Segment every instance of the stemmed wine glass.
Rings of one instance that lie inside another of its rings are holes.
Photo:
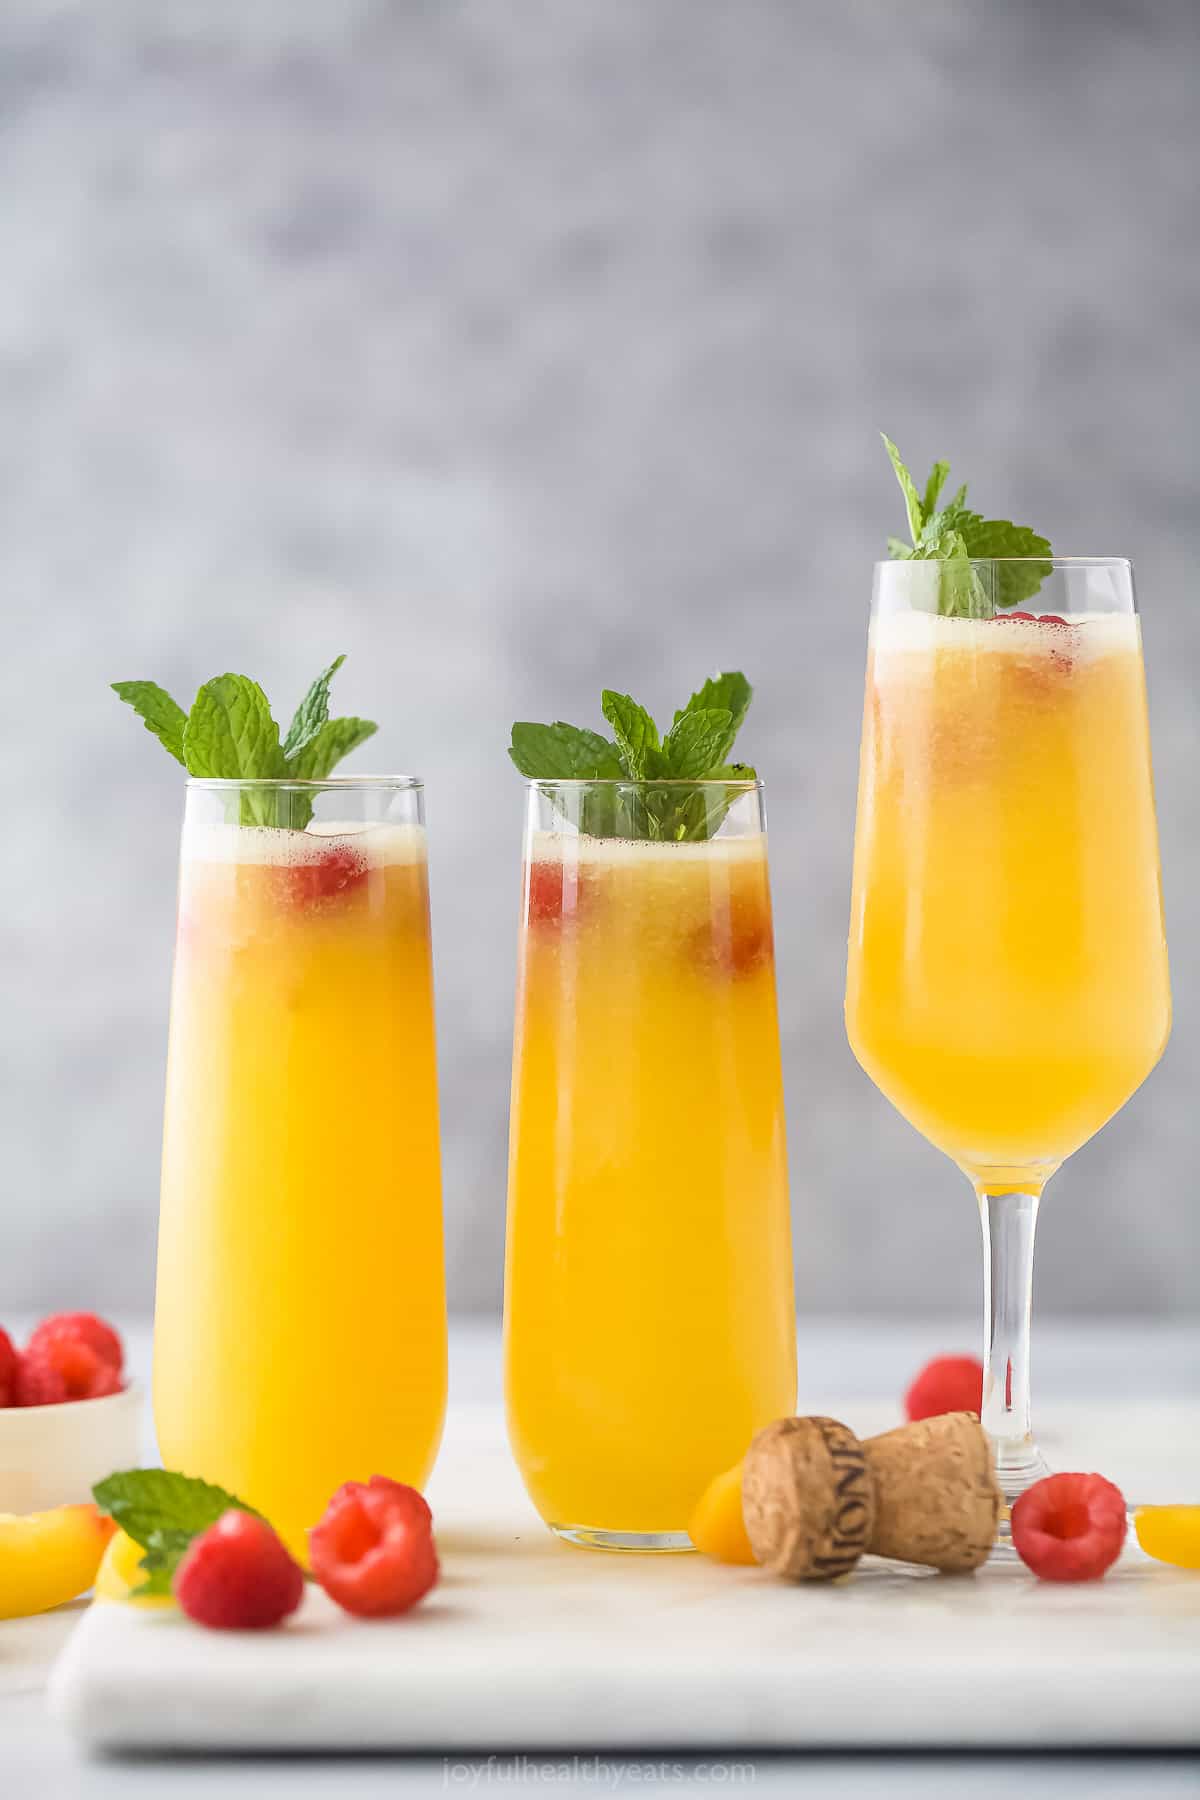
[[[985,1283],[985,1369],[982,1420],[993,1441],[998,1480],[1009,1503],[1048,1470],[1031,1435],[1029,1339],[1035,1223],[1044,1186],[1059,1166],[1129,1099],[1161,1056],[1170,1030],[1170,999],[1140,631],[1130,562],[1116,558],[1073,558],[1024,564],[1024,558],[971,563],[972,616],[943,613],[944,564],[911,560],[877,564],[869,638],[846,995],[848,1041],[861,1065],[902,1114],[961,1167],[977,1193],[983,1228]],[[1037,610],[1012,610],[1004,601],[1033,585]]]

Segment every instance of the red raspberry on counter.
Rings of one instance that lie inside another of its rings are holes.
[[[15,1395],[16,1380],[19,1364],[18,1354],[8,1334],[0,1327],[0,1408],[16,1404]]]
[[[354,1497],[366,1490],[373,1489],[381,1493],[389,1494],[395,1502],[410,1507],[415,1515],[423,1521],[426,1527],[432,1530],[433,1515],[428,1503],[420,1490],[381,1475],[372,1475],[366,1484],[352,1480],[345,1482],[338,1488],[327,1503],[326,1516],[335,1505],[339,1505],[348,1497]]]
[[[904,1403],[907,1418],[911,1422],[951,1412],[964,1411],[980,1412],[982,1404],[983,1367],[979,1359],[969,1356],[943,1356],[932,1359],[918,1374],[906,1392]]]
[[[1090,1580],[1101,1576],[1119,1556],[1128,1527],[1125,1500],[1116,1486],[1098,1474],[1060,1473],[1039,1480],[1016,1500],[1011,1511],[1011,1540],[1025,1564],[1042,1579],[1062,1581]]]
[[[331,1598],[347,1611],[360,1616],[392,1616],[409,1610],[435,1585],[439,1573],[430,1509],[418,1490],[376,1474],[367,1483],[347,1482],[333,1495],[320,1522],[308,1532],[312,1572]]]
[[[27,1348],[31,1350],[43,1344],[68,1338],[84,1343],[99,1358],[120,1375],[123,1367],[123,1347],[119,1335],[107,1322],[90,1313],[79,1312],[52,1315],[42,1320],[31,1334]]]
[[[98,1398],[119,1392],[123,1386],[119,1370],[99,1356],[89,1344],[72,1333],[44,1337],[40,1343],[32,1340],[19,1358],[15,1386],[15,1405],[29,1407]]]
[[[230,1509],[191,1542],[173,1576],[172,1589],[181,1608],[193,1621],[214,1629],[267,1629],[277,1625],[300,1605],[304,1590],[303,1571],[267,1522],[243,1511]]]

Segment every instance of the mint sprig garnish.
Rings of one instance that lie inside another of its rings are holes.
[[[294,757],[315,739],[328,719],[329,690],[332,679],[345,661],[345,653],[339,655],[314,681],[295,712],[282,747],[285,759]]]
[[[155,735],[172,756],[186,767],[183,744],[188,715],[167,692],[152,681],[132,680],[111,683],[113,690],[140,715],[147,730]]]
[[[966,505],[967,487],[962,484],[947,503],[938,505],[950,472],[948,462],[935,462],[922,494],[918,489],[894,442],[880,433],[904,498],[911,543],[891,536],[887,541],[890,559],[941,562],[938,586],[938,612],[946,616],[991,617],[995,611],[1016,607],[1037,593],[1050,568],[1051,544],[1033,529],[1001,519],[987,519]],[[1023,562],[999,562],[986,586],[971,565],[972,561],[1008,558],[1037,559]]]
[[[282,777],[287,766],[280,743],[279,730],[262,687],[245,676],[226,674],[204,683],[198,691],[185,727],[183,743],[185,765],[192,776],[204,778]]]
[[[217,1485],[170,1471],[150,1468],[116,1472],[93,1485],[92,1494],[100,1511],[112,1517],[119,1527],[146,1551],[139,1564],[147,1579],[135,1592],[138,1596],[169,1594],[173,1574],[193,1538],[214,1524],[227,1510],[235,1509],[260,1517],[258,1511]]]
[[[146,727],[193,777],[204,779],[305,781],[326,779],[336,764],[377,730],[375,722],[353,717],[329,718],[330,683],[346,658],[340,654],[313,682],[294,715],[283,740],[262,687],[245,675],[227,673],[202,684],[188,714],[161,687],[150,681],[114,681],[113,690],[140,715]],[[243,824],[281,825],[302,829],[312,816],[312,805],[306,794],[267,791],[243,793],[237,815]]]
[[[288,772],[294,779],[325,780],[338,762],[373,735],[378,728],[374,722],[351,716],[325,720],[317,732],[288,761]]]
[[[722,792],[686,794],[652,785],[661,782],[749,782],[756,779],[754,768],[728,759],[752,699],[752,686],[740,671],[711,677],[674,716],[672,727],[663,735],[649,711],[629,695],[607,689],[602,693],[602,710],[613,738],[559,720],[550,725],[518,720],[513,726],[509,754],[517,769],[529,779],[549,781],[610,781],[637,784],[636,791],[605,792],[599,789],[584,796],[578,815],[580,827],[590,835],[657,839],[667,841],[698,841],[714,836],[735,796]]]

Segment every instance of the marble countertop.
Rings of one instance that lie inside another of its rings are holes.
[[[375,1795],[484,1786],[542,1787],[553,1781],[616,1791],[629,1779],[688,1791],[720,1783],[794,1790],[799,1779],[813,1779],[816,1791],[844,1794],[984,1795],[1021,1788],[1024,1793],[1172,1795],[1197,1792],[1197,1765],[1187,1756],[1079,1757],[920,1755],[664,1757],[656,1752],[632,1775],[637,1758],[556,1756],[447,1759],[436,1757],[330,1759],[326,1757],[96,1761],[82,1758],[46,1713],[43,1693],[49,1669],[83,1607],[72,1606],[41,1617],[0,1625],[0,1726],[5,1794],[17,1800],[36,1794],[104,1800],[109,1794],[158,1796],[224,1794]],[[1149,1396],[1148,1406],[1195,1400],[1200,1390],[1200,1328],[1079,1322],[1039,1326],[1037,1341],[1037,1389],[1043,1439],[1053,1460],[1057,1440],[1069,1439],[1072,1407],[1084,1408],[1094,1421],[1098,1405]],[[938,1351],[972,1344],[971,1324],[825,1320],[801,1326],[801,1405],[803,1410],[844,1411],[854,1424],[857,1406],[878,1416],[878,1395],[899,1392],[922,1360]],[[499,1340],[493,1321],[459,1321],[452,1335],[452,1405],[476,1411],[499,1403]],[[1150,1500],[1186,1497],[1169,1493],[1170,1457],[1141,1463],[1149,1486],[1132,1497]],[[134,1373],[146,1373],[149,1333],[135,1322],[126,1327]],[[1130,1484],[1134,1471],[1105,1470]]]

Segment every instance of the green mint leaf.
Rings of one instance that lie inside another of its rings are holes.
[[[315,737],[328,718],[329,689],[332,679],[345,661],[344,653],[336,658],[314,681],[296,710],[283,743],[283,754],[286,760],[292,758]]]
[[[152,1558],[148,1555],[139,1560],[139,1566],[147,1576],[137,1587],[130,1590],[132,1598],[169,1596],[172,1592],[172,1580],[179,1558],[152,1562]]]
[[[552,795],[559,810],[586,835],[669,841],[702,840],[715,834],[736,795],[718,784],[754,781],[756,772],[747,764],[726,762],[752,699],[752,687],[742,672],[723,672],[708,679],[675,714],[671,730],[662,739],[651,715],[629,695],[605,689],[601,704],[616,741],[561,721],[548,725],[519,720],[513,727],[509,755],[517,769],[529,779],[592,781],[598,783],[578,799]],[[688,791],[687,785],[709,781],[716,789]]]
[[[961,533],[951,529],[938,539],[928,553],[931,559],[939,561],[939,611],[943,616],[986,617],[990,615],[990,608],[977,573],[971,566]]]
[[[1050,569],[1049,559],[1052,555],[1049,540],[1027,527],[1018,526],[1007,520],[983,519],[973,514],[969,523],[961,527],[967,554],[974,559],[1009,558],[1031,558],[1040,560],[997,567],[994,572],[994,591],[990,598],[997,609],[1010,609],[1033,597],[1039,590]]]
[[[967,485],[963,483],[944,506],[936,507],[949,472],[946,462],[935,462],[922,500],[916,496],[916,490],[893,442],[882,436],[905,497],[912,538],[911,548],[892,536],[887,541],[891,560],[913,559],[935,561],[944,565],[938,576],[938,611],[945,616],[991,617],[995,611],[1013,608],[1035,595],[1050,570],[1051,548],[1049,541],[1031,529],[1003,520],[987,519],[966,506]],[[970,566],[973,562],[995,561],[995,568],[984,574]]]
[[[980,522],[979,515],[960,505],[952,503],[926,519],[915,553],[920,557],[934,557],[939,553],[933,548],[951,532],[957,532],[964,537],[973,524]]]
[[[114,1518],[119,1527],[145,1549],[153,1565],[183,1550],[195,1535],[206,1529],[231,1508],[262,1516],[253,1508],[219,1486],[163,1469],[134,1469],[114,1473],[95,1484],[91,1492],[99,1509]]]
[[[198,692],[184,730],[183,745],[186,766],[193,777],[213,779],[246,779],[278,777],[285,773],[278,729],[261,686],[244,675],[225,674],[205,683]]]
[[[325,780],[339,761],[372,736],[379,729],[375,722],[350,716],[327,720],[288,762],[285,774],[299,780]]]
[[[173,757],[185,766],[184,737],[187,715],[174,699],[154,682],[142,680],[112,682],[111,687],[121,700],[132,707],[142,719],[146,729],[154,735]]]
[[[704,778],[712,768],[721,763],[732,745],[734,730],[732,714],[726,707],[712,707],[686,711],[679,716],[662,744],[662,752],[668,774],[674,779],[697,780]]]
[[[138,1565],[146,1574],[146,1579],[134,1592],[139,1595],[154,1595],[170,1593],[173,1576],[195,1534],[183,1530],[163,1528],[149,1533],[150,1540]]]
[[[631,779],[638,781],[653,777],[650,771],[660,766],[661,760],[654,754],[661,748],[658,729],[649,713],[629,696],[605,689],[602,695],[602,710],[613,730],[627,773]]]
[[[624,772],[616,746],[598,733],[560,721],[549,724],[519,721],[513,724],[509,756],[520,773],[530,779],[559,780],[620,779]]]
[[[939,460],[934,463],[927,481],[922,501],[922,512],[926,522],[935,510],[938,498],[949,474],[949,463]]]
[[[709,679],[691,697],[683,711],[676,712],[674,723],[678,724],[687,713],[714,708],[723,708],[729,711],[731,718],[731,731],[734,736],[743,723],[753,696],[752,686],[741,671],[718,673]]]
[[[698,792],[687,801],[682,811],[685,829],[680,835],[688,841],[702,841],[715,837],[726,815],[740,796],[736,791],[715,787]],[[707,782],[739,784],[757,781],[756,771],[752,766],[742,763],[732,763],[709,769],[705,778]]]
[[[914,546],[919,542],[923,523],[922,502],[911,476],[895,444],[882,432],[881,436],[904,497],[911,538]]]

